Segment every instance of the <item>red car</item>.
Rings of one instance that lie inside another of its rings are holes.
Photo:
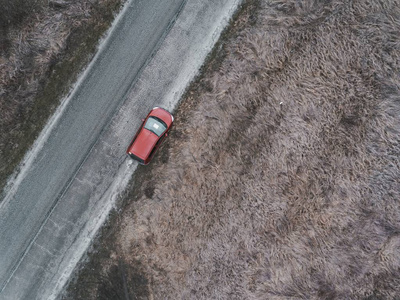
[[[141,164],[146,165],[150,162],[155,152],[170,130],[174,120],[173,116],[167,111],[163,108],[155,107],[150,112],[145,119],[142,120],[143,122],[140,128],[133,139],[127,150],[127,154],[131,157],[136,160]]]

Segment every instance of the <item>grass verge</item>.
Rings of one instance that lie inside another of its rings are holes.
[[[399,82],[400,60],[399,25],[400,11],[396,1],[360,1],[356,4],[342,1],[311,1],[274,1],[260,2],[257,21],[251,23],[250,13],[241,15],[244,26],[220,48],[223,53],[213,52],[210,65],[190,88],[177,111],[175,127],[166,143],[149,168],[138,168],[141,175],[124,201],[112,231],[113,238],[100,246],[107,250],[107,256],[89,255],[88,269],[94,263],[101,265],[88,294],[89,299],[100,298],[117,289],[121,295],[145,299],[393,299],[400,298],[400,209],[398,204],[400,168],[397,160],[400,155]],[[84,277],[79,277],[75,297],[79,300],[79,290],[87,287]]]

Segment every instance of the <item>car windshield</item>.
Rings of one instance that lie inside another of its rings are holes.
[[[167,128],[164,122],[163,123],[160,119],[153,117],[149,117],[144,127],[145,128],[148,130],[149,130],[158,136],[161,136]]]

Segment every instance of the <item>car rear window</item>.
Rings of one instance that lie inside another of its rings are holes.
[[[149,130],[158,136],[160,136],[164,133],[167,128],[166,124],[164,122],[157,118],[150,116],[146,122],[145,126],[143,127],[145,128],[148,130]]]

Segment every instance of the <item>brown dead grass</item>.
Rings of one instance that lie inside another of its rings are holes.
[[[261,1],[255,25],[248,25],[254,18],[253,4],[240,15],[239,20],[246,21],[238,34],[226,41],[224,60],[217,70],[210,68],[189,93],[176,114],[176,125],[167,143],[150,168],[138,170],[130,199],[111,231],[116,237],[100,248],[107,254],[91,260],[108,266],[91,278],[97,278],[91,298],[105,299],[103,292],[118,287],[110,278],[127,283],[126,295],[141,299],[400,299],[400,117],[400,1]],[[115,275],[115,268],[121,268],[121,261],[132,270]]]
[[[66,95],[78,74],[91,58],[96,48],[98,41],[110,25],[123,0],[90,0],[78,1],[62,0],[38,1],[28,0],[24,1],[18,0],[13,4],[19,6],[19,2],[25,4],[21,9],[31,9],[12,16],[12,23],[0,24],[0,121],[0,190],[4,186],[6,179],[11,174],[33,142],[46,122],[48,118],[58,105],[61,97]],[[16,9],[13,5],[12,0],[2,0],[3,7],[7,7],[12,11]]]

